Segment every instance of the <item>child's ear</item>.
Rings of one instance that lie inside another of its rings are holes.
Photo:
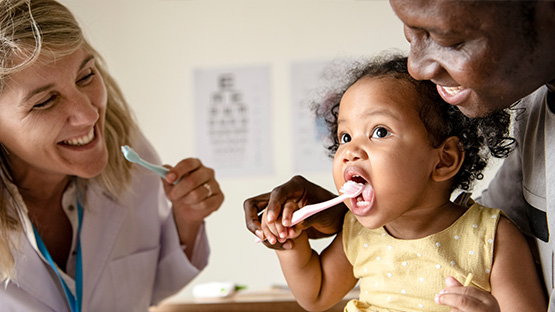
[[[463,162],[465,155],[464,150],[460,146],[458,137],[453,136],[445,140],[441,146],[437,149],[439,154],[438,161],[432,173],[432,179],[437,182],[440,182],[448,180],[455,176],[459,170]]]

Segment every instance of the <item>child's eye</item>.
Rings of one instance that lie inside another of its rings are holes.
[[[383,127],[376,127],[373,132],[372,134],[372,138],[384,138],[392,134],[391,133],[388,129],[387,129]]]
[[[345,133],[341,134],[340,135],[340,143],[343,144],[347,143],[351,141],[351,136],[349,134]]]

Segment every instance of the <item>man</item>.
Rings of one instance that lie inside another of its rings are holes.
[[[516,148],[504,162],[494,179],[479,200],[484,205],[503,209],[518,224],[522,231],[533,236],[538,248],[545,285],[550,296],[550,311],[555,311],[554,275],[555,229],[555,1],[445,1],[423,0],[390,0],[392,8],[404,24],[405,35],[411,46],[409,57],[409,71],[414,78],[433,81],[445,101],[458,107],[465,114],[472,117],[480,117],[516,104],[517,117],[514,126],[514,135],[518,143]],[[278,241],[288,246],[286,227],[278,238],[260,228],[256,213],[267,206],[269,220],[274,220],[282,212],[285,226],[289,225],[292,212],[304,205],[328,199],[333,195],[299,176],[269,193],[246,200],[245,205],[247,227],[260,237],[264,236],[271,243]],[[347,210],[343,205],[327,213],[313,218],[300,226],[309,229],[314,237],[336,232],[341,226],[342,220],[341,216]]]

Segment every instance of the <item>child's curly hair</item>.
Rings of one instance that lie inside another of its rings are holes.
[[[386,54],[363,63],[358,62],[349,71],[340,85],[330,92],[326,92],[323,100],[317,103],[313,103],[312,108],[318,118],[322,118],[326,123],[331,144],[327,148],[332,159],[339,146],[339,141],[337,135],[337,123],[340,101],[343,95],[350,86],[363,77],[391,77],[411,83],[415,88],[420,100],[419,114],[422,121],[429,134],[431,145],[438,148],[448,137],[455,136],[459,138],[461,147],[465,153],[464,161],[451,186],[451,192],[457,189],[470,190],[473,180],[479,180],[483,178],[482,171],[486,166],[490,154],[499,158],[507,157],[515,140],[509,136],[510,115],[507,110],[496,112],[486,117],[476,118],[470,118],[461,113],[458,108],[445,102],[438,93],[435,84],[429,81],[418,81],[411,77],[407,68],[407,57],[396,54]]]

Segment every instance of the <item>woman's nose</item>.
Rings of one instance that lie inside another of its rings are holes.
[[[69,96],[68,96],[66,105],[64,105],[64,109],[66,109],[68,114],[68,122],[73,125],[90,125],[95,124],[99,117],[99,111],[97,107],[93,105],[93,104],[87,95],[80,92],[74,92]]]

